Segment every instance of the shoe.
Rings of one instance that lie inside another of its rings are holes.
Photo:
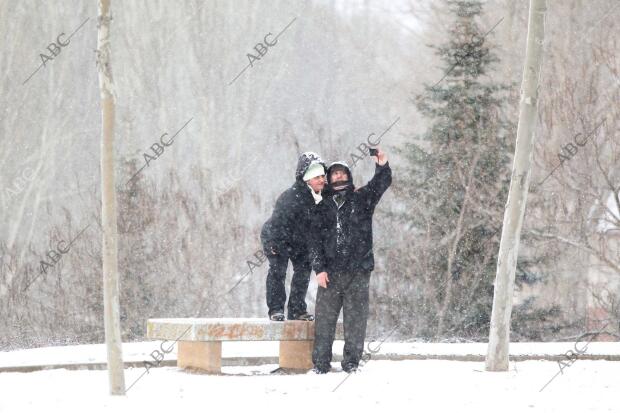
[[[348,363],[343,366],[343,371],[350,374],[358,371],[358,366],[352,363]]]
[[[310,321],[314,321],[314,317],[313,315],[306,312],[303,312],[294,317],[289,317],[289,320],[295,320]]]
[[[276,311],[269,315],[270,320],[273,321],[277,321],[282,322],[280,321],[285,321],[285,317],[284,313],[280,311]]]
[[[315,366],[312,371],[317,374],[325,374],[329,372],[331,368],[331,366],[325,367],[327,366]]]

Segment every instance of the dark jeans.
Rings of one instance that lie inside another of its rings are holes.
[[[274,255],[267,255],[269,262],[269,268],[266,283],[266,298],[270,316],[274,311],[280,311],[284,312],[284,307],[286,300],[286,291],[285,286],[286,274],[289,258],[293,265],[293,273],[288,304],[288,319],[294,319],[300,314],[306,312],[306,305],[305,298],[308,288],[311,270],[309,255],[307,251],[303,251],[290,255],[285,252]]]
[[[332,359],[332,349],[338,317],[341,309],[343,309],[345,346],[344,344],[342,366],[349,364],[358,365],[363,353],[364,344],[368,314],[370,271],[358,271],[356,272],[338,272],[327,274],[330,281],[325,289],[319,286],[317,294],[315,321],[315,337],[314,348],[312,357],[314,365],[322,368],[329,367]]]

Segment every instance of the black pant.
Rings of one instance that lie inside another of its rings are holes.
[[[288,319],[294,319],[300,314],[306,312],[306,305],[305,298],[308,288],[311,270],[309,255],[306,249],[289,255],[286,251],[275,255],[267,255],[269,262],[269,268],[266,283],[266,296],[269,315],[277,311],[284,311],[284,307],[286,300],[286,291],[285,286],[286,274],[289,258],[293,265],[293,273],[288,304]]]
[[[336,272],[328,274],[329,282],[326,289],[319,286],[317,294],[315,322],[315,338],[313,354],[313,362],[315,366],[322,368],[328,368],[332,359],[332,349],[338,317],[341,309],[343,309],[345,346],[344,344],[342,366],[349,364],[358,365],[363,352],[368,313],[370,271],[358,271],[356,272]]]

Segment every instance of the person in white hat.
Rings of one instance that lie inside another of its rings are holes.
[[[305,298],[308,288],[311,270],[308,241],[311,211],[322,199],[321,193],[325,184],[325,165],[320,156],[313,152],[305,152],[299,158],[295,176],[296,182],[279,196],[272,214],[261,230],[261,240],[264,252],[269,262],[269,268],[266,283],[266,297],[269,318],[273,321],[285,321],[286,290],[285,286],[286,272],[289,259],[292,263],[294,272],[291,283],[290,294],[287,307],[287,319],[292,320],[302,320],[311,321],[315,318],[308,313]]]

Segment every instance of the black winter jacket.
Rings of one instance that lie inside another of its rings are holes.
[[[261,240],[265,254],[272,255],[272,248],[278,253],[288,252],[289,254],[309,252],[307,247],[309,239],[310,225],[310,212],[315,206],[315,202],[308,186],[303,180],[303,176],[311,164],[319,162],[325,169],[325,164],[319,156],[312,152],[306,152],[299,157],[295,175],[296,182],[278,197],[272,216],[264,224],[261,231]]]
[[[349,176],[349,188],[344,191],[345,201],[339,209],[334,199],[334,192],[329,183],[323,193],[323,199],[313,211],[310,249],[313,269],[317,274],[326,270],[328,274],[335,271],[353,271],[357,270],[372,271],[374,267],[372,219],[375,208],[381,197],[390,185],[392,181],[391,169],[388,162],[383,166],[376,164],[375,174],[367,185],[357,190],[353,186],[351,172],[346,163],[336,162],[346,168]],[[328,178],[334,164],[327,171]]]

